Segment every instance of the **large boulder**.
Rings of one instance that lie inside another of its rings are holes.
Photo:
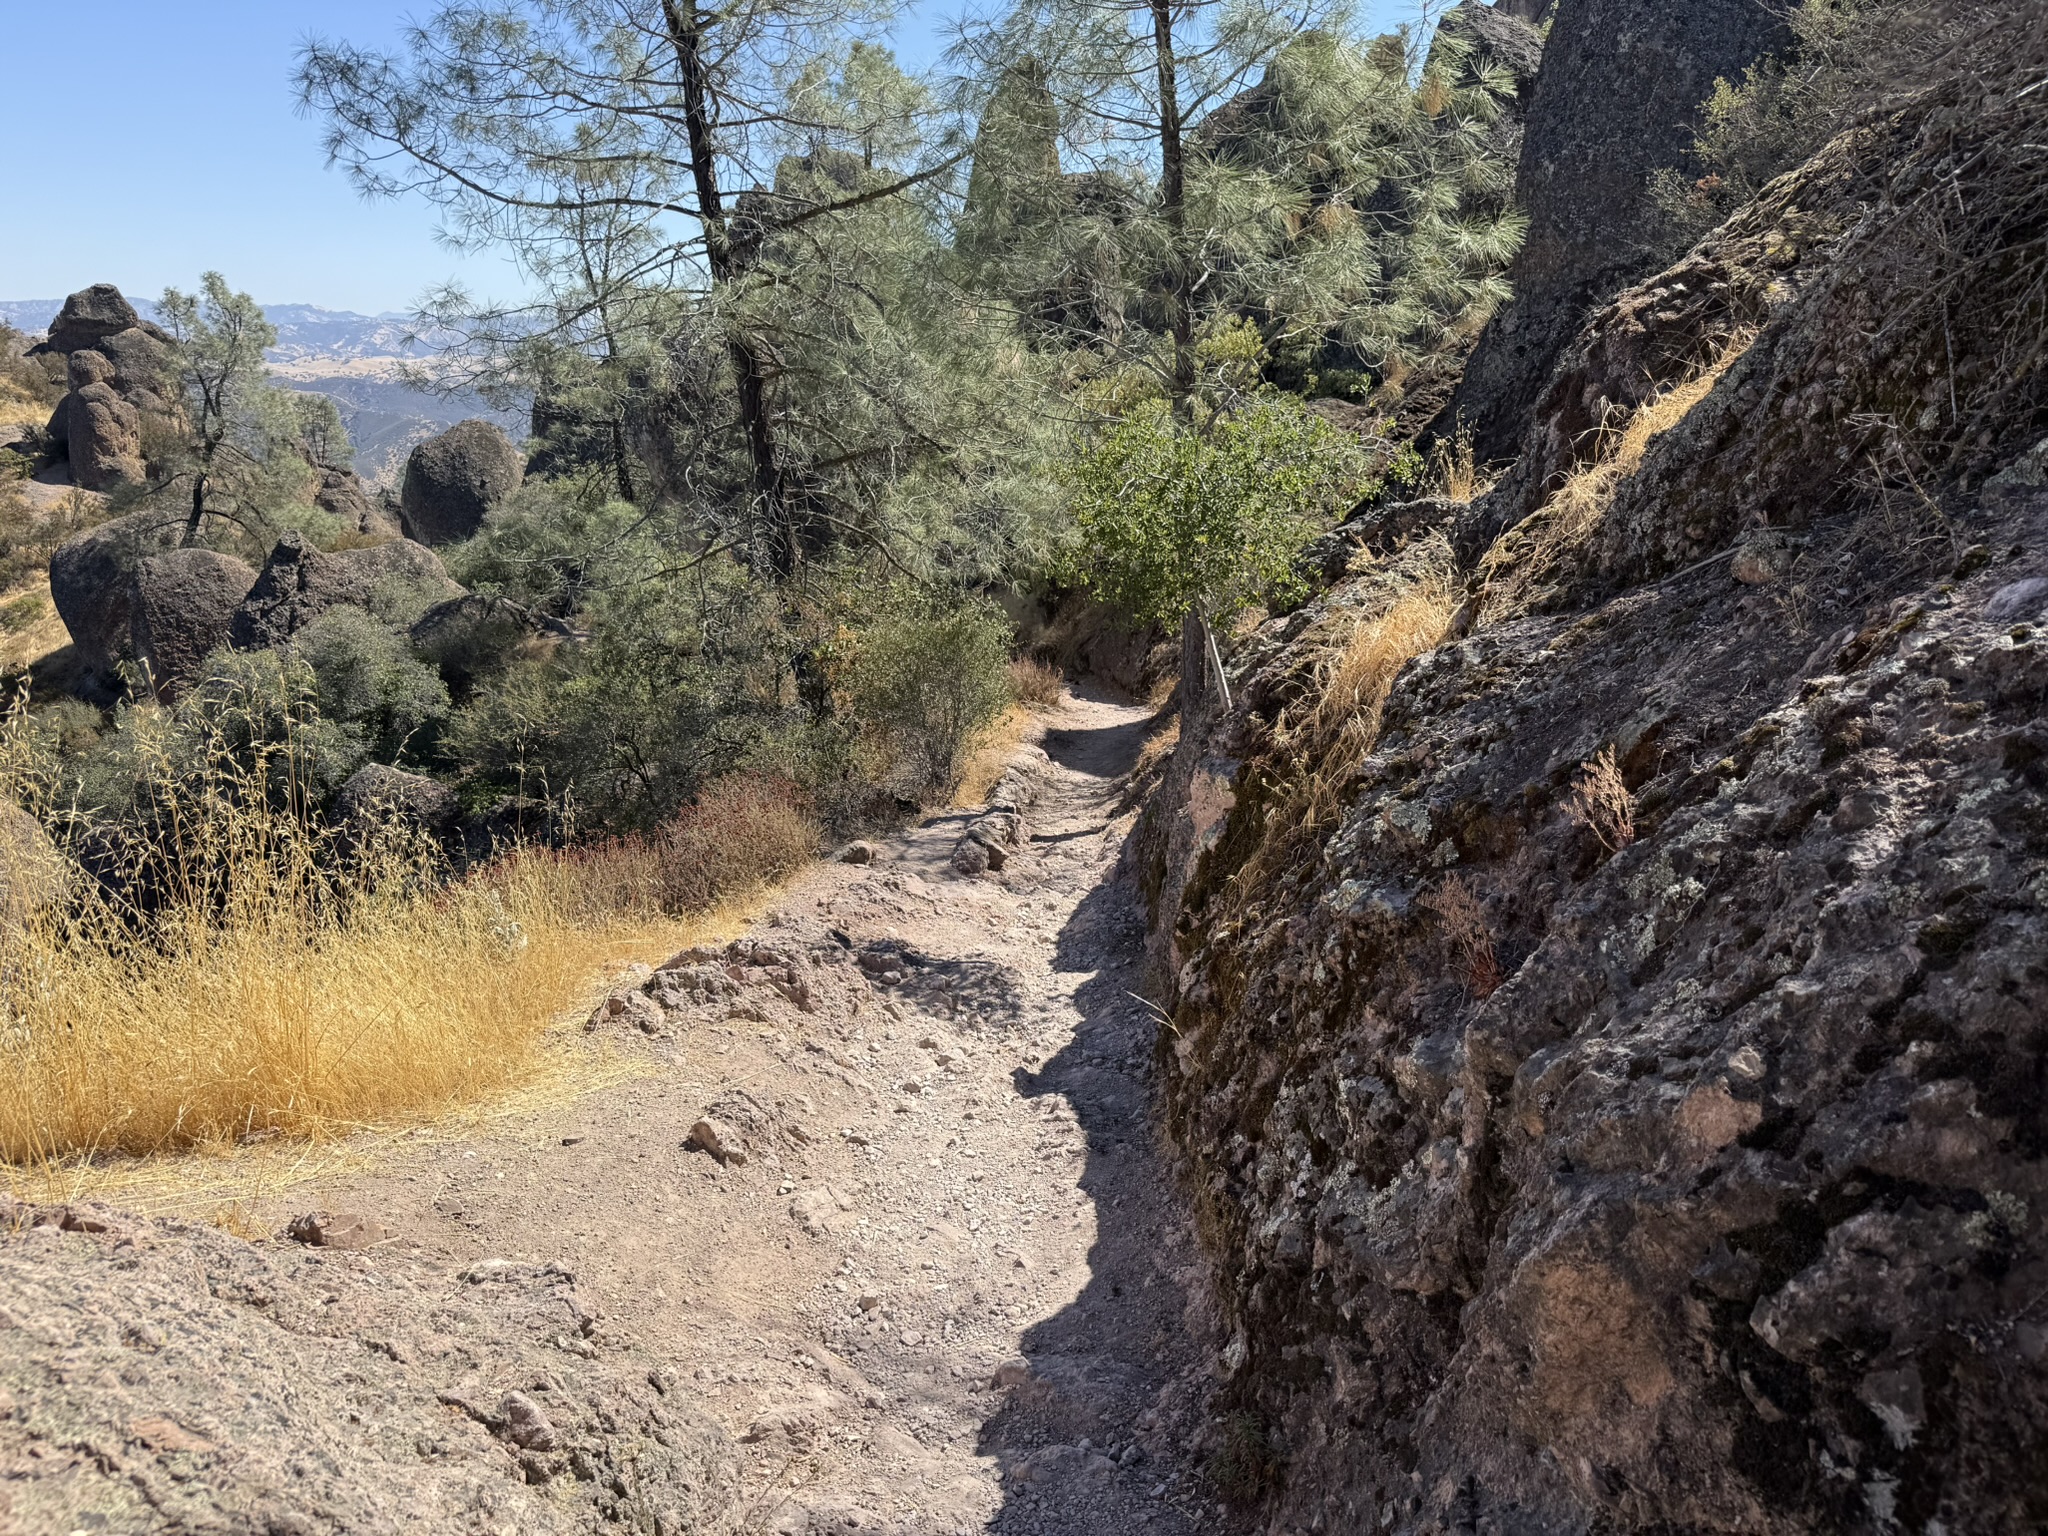
[[[1740,79],[1747,66],[1787,43],[1786,0],[1560,0],[1527,114],[1515,201],[1529,215],[1528,237],[1509,274],[1515,297],[1487,326],[1452,399],[1432,427],[1439,436],[1468,428],[1482,460],[1513,455],[1531,410],[1554,365],[1591,310],[1629,284],[1656,271],[1672,254],[1651,196],[1653,173],[1687,163],[1703,104],[1719,78]]]
[[[51,325],[47,339],[38,350],[68,354],[78,350],[95,347],[106,338],[127,330],[140,329],[144,324],[139,314],[113,284],[95,284],[70,296]]]
[[[374,762],[360,769],[345,782],[338,793],[331,813],[332,821],[357,843],[381,827],[394,824],[426,833],[444,843],[458,831],[462,811],[455,791],[434,779]]]
[[[53,554],[49,567],[52,600],[74,643],[84,675],[105,684],[117,662],[132,657],[132,580],[140,561],[171,546],[178,524],[159,513],[139,513],[107,522],[68,541]]]
[[[65,441],[72,468],[73,483],[82,489],[103,492],[125,483],[141,483],[145,474],[142,447],[142,412],[107,382],[94,382],[73,391],[63,406]]]
[[[371,547],[324,553],[293,530],[282,535],[260,574],[235,613],[230,628],[230,642],[238,649],[260,649],[280,645],[326,610],[344,604],[370,608],[383,601],[401,606],[462,596],[464,589],[450,579],[437,555],[422,545],[403,539]]]
[[[168,377],[171,370],[171,355],[165,340],[154,328],[136,327],[104,338],[94,350],[111,361],[113,368],[112,382],[123,397],[145,412],[165,412],[170,391]]]
[[[207,654],[227,644],[234,615],[258,577],[245,561],[209,550],[185,548],[143,558],[135,568],[130,610],[132,648],[158,698],[168,701],[181,697],[196,679]]]
[[[408,462],[402,491],[401,524],[404,536],[425,545],[456,543],[475,534],[489,510],[521,484],[524,464],[519,451],[499,428],[487,422],[469,419],[415,448]]]
[[[315,470],[319,482],[313,499],[316,506],[341,520],[359,536],[381,540],[397,539],[401,536],[398,518],[386,505],[385,495],[366,485],[354,470],[327,465],[316,465]]]

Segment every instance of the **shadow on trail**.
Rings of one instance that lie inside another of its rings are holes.
[[[1072,1039],[1037,1071],[1016,1073],[1017,1092],[1047,1109],[1048,1127],[1056,1122],[1050,1101],[1064,1100],[1087,1143],[1077,1194],[1093,1206],[1096,1234],[1076,1301],[1023,1336],[1031,1379],[1010,1389],[1002,1408],[984,1425],[978,1448],[1004,1466],[1004,1500],[986,1529],[1054,1536],[1128,1536],[1134,1528],[1164,1536],[1223,1529],[1202,1481],[1173,1465],[1165,1439],[1137,1428],[1169,1382],[1200,1359],[1188,1332],[1186,1296],[1178,1277],[1190,1257],[1189,1223],[1154,1130],[1154,1043],[1158,1026],[1151,1007],[1140,999],[1144,937],[1142,896],[1128,878],[1108,880],[1089,891],[1057,938],[1056,970],[1093,973],[1074,995],[1081,1018]],[[1045,749],[1062,765],[1109,780],[1129,769],[1151,723],[1141,720],[1109,729],[1049,733]],[[1065,1215],[1079,1203],[1058,1177],[1048,1181],[1052,1216]]]

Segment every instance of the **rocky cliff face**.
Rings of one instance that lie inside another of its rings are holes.
[[[1471,429],[1481,458],[1495,461],[1514,454],[1531,404],[1592,305],[1661,264],[1650,212],[1650,179],[1658,169],[1684,164],[1698,121],[1698,109],[1719,76],[1738,80],[1748,65],[1786,42],[1783,0],[1662,0],[1561,0],[1551,24],[1542,71],[1529,105],[1515,198],[1530,220],[1526,242],[1509,275],[1516,296],[1482,336],[1455,397],[1439,419],[1438,430]]]
[[[1350,572],[1304,611],[1266,624],[1233,658],[1236,710],[1220,711],[1194,652],[1183,680],[1183,733],[1137,850],[1154,903],[1153,965],[1173,1015],[1164,1070],[1170,1119],[1229,1321],[1217,1456],[1282,1531],[2032,1531],[2048,1510],[2048,922],[2043,919],[2048,672],[2048,396],[2039,361],[2048,237],[2024,147],[2048,137],[2047,48],[2006,35],[1995,57],[1850,135],[1671,269],[1604,306],[1548,385],[1521,471],[1472,508],[1380,509],[1348,531]],[[1632,439],[1577,426],[1645,410]]]

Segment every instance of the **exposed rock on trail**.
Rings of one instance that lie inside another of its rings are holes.
[[[1139,1001],[1140,901],[1113,877],[1124,835],[1117,794],[1148,724],[1141,710],[1072,699],[1008,783],[1009,806],[1027,826],[999,872],[957,874],[953,853],[984,812],[950,815],[873,846],[869,864],[822,863],[782,897],[780,912],[735,943],[686,951],[658,970],[621,971],[590,1021],[598,1040],[646,1068],[623,1086],[455,1141],[407,1143],[368,1174],[303,1188],[261,1212],[272,1231],[316,1211],[335,1229],[385,1234],[360,1251],[241,1241],[172,1224],[127,1223],[131,1237],[41,1227],[0,1242],[0,1338],[12,1408],[0,1413],[0,1468],[33,1468],[30,1511],[110,1511],[114,1528],[384,1531],[415,1497],[432,1529],[950,1533],[989,1530],[1098,1535],[1231,1530],[1202,1465],[1229,1435],[1204,1414],[1211,1381],[1191,1243],[1155,1153],[1148,1077],[1154,1019]],[[184,1341],[212,1329],[210,1365],[161,1374],[120,1337],[130,1325]],[[153,1414],[226,1451],[155,1451],[122,1426]],[[136,1289],[93,1324],[78,1309],[102,1274]],[[168,1487],[161,1512],[137,1503],[135,1469]],[[224,1301],[199,1278],[215,1271],[247,1279]],[[234,1350],[264,1362],[258,1404]],[[269,1456],[313,1469],[271,1485]],[[271,1450],[245,1453],[260,1416]],[[64,1362],[90,1359],[75,1385]]]
[[[0,1532],[388,1532],[563,1533],[605,1529],[707,1533],[731,1529],[739,1458],[672,1373],[584,1310],[574,1274],[554,1265],[487,1261],[456,1270],[387,1261],[381,1254],[280,1242],[252,1245],[207,1227],[137,1220],[103,1208],[0,1208],[0,1472]]]

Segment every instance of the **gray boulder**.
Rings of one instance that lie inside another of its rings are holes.
[[[1466,505],[1440,496],[1382,505],[1373,502],[1359,508],[1343,523],[1310,543],[1296,562],[1299,573],[1324,584],[1340,580],[1361,551],[1377,557],[1390,556],[1404,544],[1432,529],[1452,526],[1466,510]]]
[[[348,778],[338,793],[331,814],[332,822],[358,841],[380,827],[394,823],[446,841],[458,831],[462,810],[453,790],[434,779],[381,764],[369,764]]]
[[[94,382],[73,391],[64,404],[65,443],[72,466],[73,483],[83,489],[104,492],[122,484],[142,482],[145,472],[142,450],[142,413],[108,382]]]
[[[135,568],[130,610],[132,648],[158,698],[168,702],[182,696],[194,682],[207,655],[227,644],[234,615],[258,577],[256,571],[242,560],[206,549],[177,549],[143,558]]]
[[[78,350],[95,347],[106,338],[127,330],[143,328],[144,323],[139,314],[113,284],[97,284],[70,295],[50,328],[47,339],[38,350],[69,354]]]
[[[488,511],[520,485],[525,468],[519,451],[499,428],[481,420],[468,420],[415,448],[408,462],[401,500],[401,527],[407,538],[429,545],[453,543],[474,536]]]
[[[315,505],[341,520],[359,535],[383,539],[397,539],[400,535],[398,520],[385,509],[382,497],[373,493],[353,470],[318,464],[314,469],[320,481],[314,496]]]
[[[158,513],[140,513],[111,521],[70,540],[54,553],[49,566],[52,601],[72,638],[84,674],[103,684],[117,662],[132,657],[132,598],[134,573],[143,559],[172,545],[178,524]]]
[[[66,380],[69,389],[76,391],[93,384],[112,382],[116,372],[113,360],[104,353],[94,349],[82,348],[71,353],[66,360]]]
[[[170,360],[169,351],[162,337],[151,328],[137,327],[106,337],[94,350],[111,361],[113,369],[112,383],[122,397],[145,413],[163,414],[168,411]]]
[[[382,604],[402,606],[460,596],[464,590],[449,578],[439,558],[429,549],[404,539],[366,548],[325,553],[318,550],[295,531],[281,536],[260,574],[233,616],[229,640],[238,649],[263,649],[282,644],[318,615],[344,603],[371,609]]]
[[[517,647],[545,631],[531,612],[501,599],[472,593],[438,602],[411,625],[408,638],[415,653],[438,668],[450,686],[460,691]]]
[[[1555,364],[1591,311],[1674,256],[1656,214],[1650,189],[1655,172],[1687,162],[1702,107],[1719,77],[1739,81],[1748,65],[1787,44],[1787,0],[1560,0],[1528,111],[1514,202],[1530,217],[1527,239],[1508,275],[1515,297],[1487,324],[1454,397],[1430,428],[1440,437],[1468,427],[1481,460],[1509,458],[1516,450],[1529,415]]]

